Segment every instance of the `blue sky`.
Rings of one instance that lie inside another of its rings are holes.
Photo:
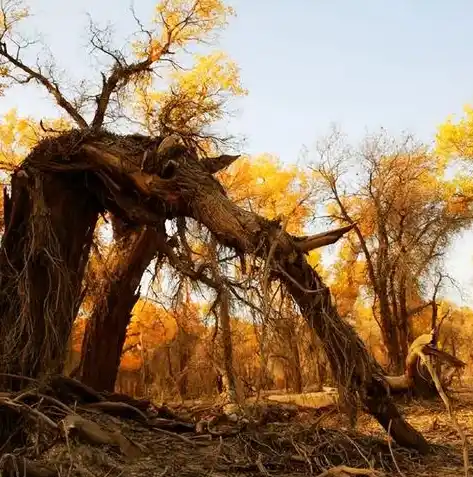
[[[394,135],[407,129],[425,141],[432,141],[437,125],[452,113],[460,113],[464,103],[473,102],[473,76],[471,20],[473,16],[473,2],[465,0],[400,0],[393,2],[374,0],[252,0],[238,0],[231,2],[238,14],[221,38],[220,45],[240,65],[243,83],[250,95],[238,103],[238,112],[228,126],[230,131],[246,136],[246,153],[270,152],[287,162],[295,161],[303,146],[310,148],[334,121],[353,139],[360,138],[366,129],[372,130],[383,126]],[[33,0],[29,3],[35,15],[34,23],[62,67],[74,78],[88,77],[95,72],[87,51],[87,12],[98,21],[113,23],[119,44],[134,30],[127,0],[86,0],[71,2],[60,0]],[[0,113],[15,105],[20,113],[47,116],[55,110],[43,92],[14,90],[0,101]],[[466,290],[473,284],[471,233],[457,242],[447,265]],[[141,18],[150,18],[155,1],[135,0],[135,9]]]

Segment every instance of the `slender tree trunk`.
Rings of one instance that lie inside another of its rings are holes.
[[[189,348],[189,337],[187,331],[181,328],[179,331],[177,338],[178,339],[179,359],[179,375],[177,385],[181,400],[183,401],[187,398],[188,394],[188,367],[191,357],[191,351]]]
[[[291,350],[292,383],[293,389],[295,393],[301,393],[303,389],[303,382],[302,377],[300,356],[298,343],[297,341],[297,337],[291,328],[290,344]]]
[[[222,390],[221,394],[224,400],[234,404],[238,402],[237,390],[235,372],[233,364],[233,353],[232,334],[230,316],[230,297],[229,292],[219,270],[217,249],[218,243],[213,236],[210,243],[211,267],[215,288],[219,295],[219,314],[216,318],[220,324],[221,342],[223,354],[223,366],[219,367],[218,371],[221,375],[222,381]]]
[[[436,301],[436,297],[434,296],[432,303],[431,325],[431,329],[433,332],[433,336],[432,343],[434,346],[438,346],[439,330],[437,329],[438,313],[438,305]]]
[[[122,232],[115,242],[107,260],[107,276],[96,293],[94,306],[86,328],[82,349],[80,381],[98,390],[113,391],[118,371],[122,351],[126,336],[126,330],[131,318],[133,308],[140,296],[137,290],[144,272],[157,252],[157,231],[147,227],[130,229]]]
[[[65,362],[71,329],[82,299],[82,281],[96,223],[101,207],[95,200],[83,193],[85,177],[83,173],[71,173],[58,178],[53,175],[27,169],[14,174],[12,178],[11,197],[5,196],[5,230],[0,257],[0,358],[0,372],[36,377],[49,373],[61,373]],[[3,384],[16,386],[21,381]]]
[[[238,400],[235,374],[233,364],[233,351],[229,305],[229,295],[227,289],[223,289],[220,293],[220,317],[223,357],[222,377],[223,381],[223,392],[227,394],[226,399],[232,403],[237,403]]]
[[[398,328],[399,336],[400,354],[403,359],[403,361],[405,364],[408,354],[410,339],[410,328],[408,307],[407,300],[407,288],[406,277],[404,273],[401,276],[399,286],[399,315],[397,319]],[[406,370],[403,368],[403,372]]]

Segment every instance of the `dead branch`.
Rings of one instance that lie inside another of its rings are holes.
[[[34,397],[39,399],[42,401],[46,401],[64,410],[66,413],[75,414],[73,410],[68,406],[57,399],[51,396],[44,394],[37,391],[27,391],[22,393],[14,398],[13,401],[16,402],[22,401],[29,397]]]
[[[148,417],[141,411],[135,407],[129,404],[123,402],[119,402],[101,401],[103,402],[92,403],[87,405],[86,408],[98,409],[109,414],[123,417],[136,418],[144,422],[148,422]]]
[[[220,156],[203,160],[203,164],[209,173],[213,174],[222,170],[230,166],[234,162],[242,156],[239,155],[222,155]]]
[[[350,467],[343,465],[334,467],[323,472],[316,477],[346,477],[352,475],[364,476],[369,477],[381,477],[385,474],[371,469],[362,469]]]
[[[419,351],[419,356],[431,375],[438,392],[444,404],[447,411],[453,427],[455,428],[462,442],[464,469],[464,477],[470,477],[470,467],[468,447],[469,446],[467,438],[455,415],[451,402],[443,388],[437,373],[429,358],[423,353]]]
[[[141,454],[141,449],[123,436],[120,432],[116,431],[112,433],[104,431],[98,424],[90,420],[85,419],[77,415],[67,415],[61,422],[61,427],[64,433],[65,437],[73,433],[87,442],[97,445],[109,445],[119,447],[122,453],[130,457],[135,457]]]
[[[343,227],[307,237],[299,237],[295,238],[296,244],[301,251],[306,253],[314,249],[320,248],[337,242],[343,235],[353,229],[356,225],[356,222]]]
[[[441,362],[445,362],[457,369],[463,368],[466,364],[457,358],[442,350],[437,349],[432,343],[435,331],[433,329],[430,333],[421,335],[413,342],[409,348],[408,355],[406,359],[406,371],[404,375],[396,376],[385,376],[384,378],[392,391],[398,391],[407,390],[411,388],[415,385],[414,381],[415,375],[418,371],[419,363],[422,359],[422,356],[435,356]]]
[[[80,401],[91,403],[103,401],[104,397],[99,393],[89,386],[86,385],[75,379],[60,375],[58,375],[51,377],[49,384],[55,391],[60,398],[66,400],[77,400],[78,396]]]
[[[102,73],[102,89],[96,100],[97,104],[97,108],[93,119],[91,125],[92,130],[98,131],[102,127],[104,120],[110,101],[111,96],[129,83],[132,78],[144,73],[151,71],[151,66],[157,61],[170,53],[170,48],[172,41],[172,36],[168,35],[166,43],[161,48],[160,52],[153,55],[150,51],[147,58],[139,62],[127,64],[122,60],[116,59],[115,63],[108,77]]]
[[[193,432],[195,429],[195,425],[191,423],[186,422],[172,419],[158,418],[150,419],[149,418],[148,423],[152,428],[169,430],[177,433],[184,432]]]
[[[11,64],[22,71],[27,74],[27,78],[23,82],[34,80],[45,87],[48,92],[53,96],[58,106],[65,110],[81,129],[86,129],[88,125],[85,119],[65,96],[61,91],[58,84],[54,80],[50,80],[38,71],[33,69],[22,62],[17,55],[13,56],[8,50],[5,42],[0,42],[0,56],[4,57]]]
[[[27,415],[31,415],[43,422],[47,424],[51,429],[55,430],[59,429],[56,423],[43,413],[23,403],[19,403],[12,400],[8,398],[2,398],[0,401],[0,406],[4,406],[10,408],[16,412],[23,413]]]

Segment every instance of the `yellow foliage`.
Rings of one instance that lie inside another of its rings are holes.
[[[36,144],[45,137],[71,129],[71,123],[66,120],[61,118],[43,121],[44,130],[38,122],[28,117],[24,118],[18,116],[16,109],[12,109],[5,114],[0,122],[0,169],[6,171],[10,171],[14,170]]]
[[[464,106],[464,115],[455,122],[453,116],[449,117],[446,122],[440,125],[436,137],[436,149],[438,154],[443,157],[459,156],[466,159],[473,159],[473,109],[470,105]]]
[[[289,217],[287,232],[300,234],[310,211],[310,205],[307,199],[308,193],[308,184],[305,177],[305,173],[301,171],[295,166],[283,167],[277,157],[266,154],[250,158],[246,157],[241,158],[226,170],[219,173],[219,177],[232,199],[241,206],[247,207],[271,220],[283,217]]]
[[[340,248],[338,256],[339,258],[332,268],[332,274],[330,288],[336,300],[337,308],[341,316],[346,316],[353,310],[359,295],[360,287],[366,284],[365,273],[365,262],[359,259],[348,242],[344,242]]]
[[[308,255],[307,260],[308,264],[313,268],[315,269],[316,268],[320,265],[321,261],[321,251],[318,249],[314,250],[311,250]]]
[[[149,58],[154,62],[160,59],[167,49],[173,51],[172,46],[182,48],[191,43],[209,40],[212,33],[226,26],[228,17],[234,15],[234,10],[221,0],[162,0],[156,5],[154,23],[157,29],[150,42],[137,42],[134,46],[136,54],[140,57]]]
[[[187,135],[201,133],[204,128],[222,119],[224,115],[223,105],[227,96],[242,96],[247,94],[240,81],[239,70],[235,62],[230,59],[222,52],[215,52],[208,55],[196,55],[194,65],[190,70],[182,70],[174,71],[170,76],[170,86],[167,90],[151,92],[145,87],[138,92],[138,100],[134,107],[139,115],[145,118],[148,130],[152,131],[157,128],[162,127]]]
[[[202,333],[202,326],[200,322],[199,311],[199,306],[193,303],[186,303],[172,312],[168,312],[149,301],[140,298],[133,310],[133,315],[127,330],[127,336],[124,347],[125,352],[122,357],[121,364],[122,368],[127,369],[136,369],[140,367],[142,363],[142,357],[141,350],[152,350],[163,344],[171,342],[177,335],[179,328],[185,329],[188,333],[193,332],[197,333],[198,335]],[[127,348],[131,351],[126,352]]]
[[[9,31],[13,25],[28,17],[30,13],[30,9],[20,1],[18,2],[6,2],[4,6],[2,3],[2,10],[0,13],[0,27],[2,31]]]

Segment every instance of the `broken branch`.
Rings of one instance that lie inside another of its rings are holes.
[[[306,253],[312,250],[328,245],[335,243],[346,233],[353,229],[357,223],[354,223],[347,226],[307,237],[300,237],[295,239],[297,247],[299,248],[299,250]]]
[[[203,164],[209,173],[213,174],[222,170],[228,167],[239,158],[242,156],[238,155],[222,155],[217,157],[212,158],[208,158],[203,161]]]

